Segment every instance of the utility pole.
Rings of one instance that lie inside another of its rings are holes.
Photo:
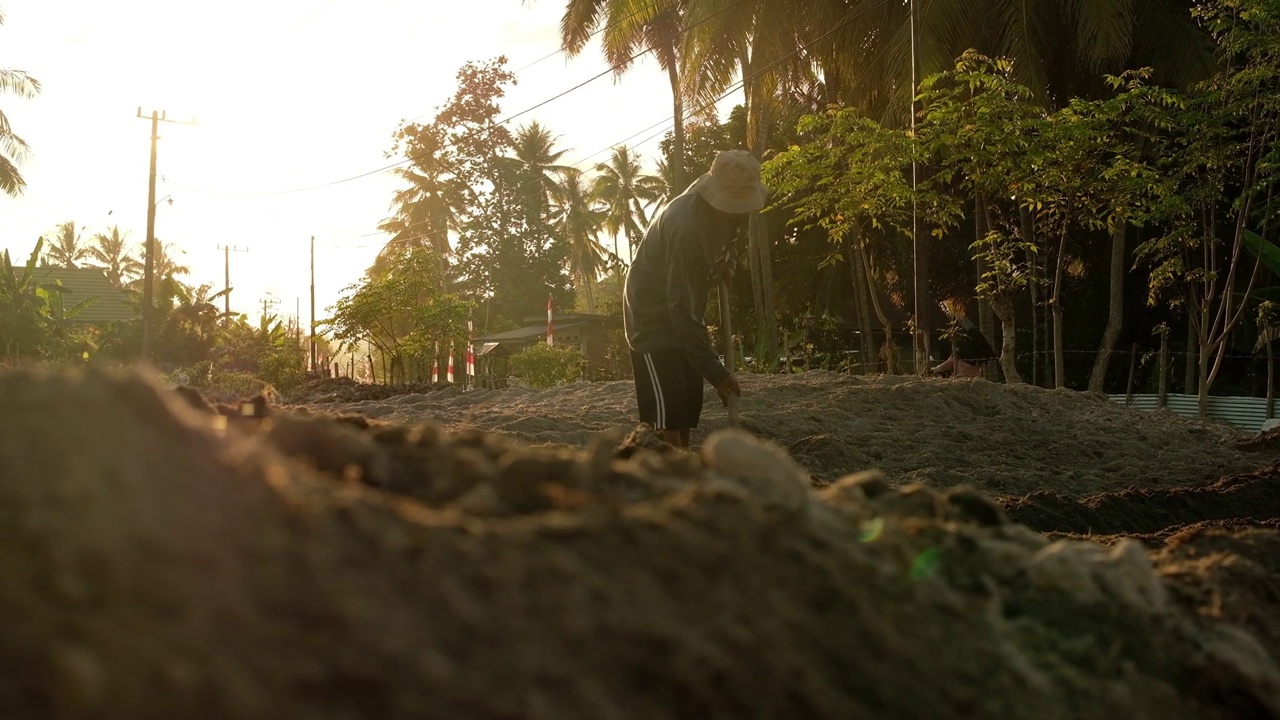
[[[317,372],[316,324],[315,303],[315,239],[313,234],[310,243],[310,336],[309,344],[310,368],[312,372]]]
[[[153,110],[150,114],[151,130],[146,244],[144,250],[143,304],[142,313],[142,360],[150,361],[151,339],[151,325],[153,305],[154,265],[154,247],[155,239],[154,232],[156,209],[156,185],[157,163],[158,125],[159,121],[176,122],[168,120],[165,112]],[[137,118],[147,118],[139,107],[137,111]]]
[[[248,248],[241,248],[234,246],[220,245],[219,248],[224,250],[224,314],[230,316],[230,305],[229,300],[231,292],[229,265],[229,259],[231,251],[240,252],[248,252]]]

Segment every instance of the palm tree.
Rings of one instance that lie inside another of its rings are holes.
[[[568,150],[555,148],[556,139],[546,127],[535,121],[518,129],[515,135],[512,162],[526,180],[522,182],[521,195],[531,204],[532,216],[538,217],[553,204],[561,200],[563,193],[559,179],[572,169],[558,163]]]
[[[684,106],[685,97],[682,90],[680,50],[687,19],[688,0],[570,0],[561,21],[562,42],[566,53],[570,58],[579,54],[601,24],[605,25],[602,38],[602,49],[615,74],[620,76],[629,69],[640,48],[651,51],[662,70],[667,73],[672,94],[673,110],[672,155],[679,160],[673,166],[673,193],[684,191],[686,180],[684,170],[685,157]]]
[[[1215,68],[1211,38],[1192,16],[1193,0],[1115,0],[1098,4],[1065,0],[1031,3],[1020,0],[917,2],[916,31],[917,78],[952,69],[956,58],[971,47],[990,57],[1007,57],[1014,60],[1013,80],[1032,89],[1042,101],[1058,106],[1072,96],[1101,97],[1108,93],[1101,76],[1148,65],[1156,68],[1155,84],[1180,87],[1208,76]],[[911,4],[861,0],[849,12],[858,17],[845,31],[814,47],[834,52],[821,62],[838,81],[837,93],[846,103],[862,107],[874,116],[896,119],[906,125],[911,96]]]
[[[107,233],[97,233],[94,237],[94,245],[88,248],[87,255],[89,259],[99,264],[112,284],[118,287],[124,287],[128,276],[140,274],[143,268],[142,263],[128,253],[125,238],[126,233],[122,234],[118,226],[112,226]]]
[[[78,231],[74,221],[68,221],[58,225],[50,245],[44,256],[45,264],[67,268],[76,268],[78,262],[89,256],[91,250],[83,244],[83,237]]]
[[[577,169],[567,168],[562,173],[563,181],[560,187],[562,202],[559,208],[558,231],[568,245],[569,270],[571,276],[585,296],[587,313],[595,313],[595,307],[593,287],[605,265],[605,252],[599,242],[599,233],[605,222],[606,211],[593,203],[590,190],[584,173]]]
[[[170,243],[165,243],[156,237],[153,252],[153,275],[157,283],[167,278],[175,278],[181,275],[186,275],[190,273],[190,269],[186,266],[178,264],[172,255],[175,249],[179,252],[184,252]],[[133,289],[141,289],[142,283],[142,278],[137,278],[128,285]]]
[[[665,192],[664,183],[659,177],[645,174],[641,171],[640,156],[623,145],[614,148],[608,162],[597,164],[596,169],[598,174],[593,183],[591,193],[592,199],[605,206],[604,228],[614,239],[615,245],[614,254],[620,256],[617,249],[617,237],[620,233],[628,240],[629,262],[634,258],[634,248],[641,241],[647,223],[646,208],[659,201]]]
[[[829,0],[807,4],[803,13],[792,3],[763,0],[690,0],[689,13],[706,19],[685,34],[682,56],[685,93],[710,108],[740,74],[747,119],[745,148],[761,159],[769,142],[767,131],[769,117],[783,88],[811,78],[815,56],[804,51],[811,36],[830,21],[826,11],[840,2]],[[760,319],[765,347],[760,349],[762,356],[771,356],[776,345],[777,324],[774,303],[772,257],[767,229],[757,213],[751,213],[748,234],[748,257],[756,316]],[[822,31],[829,34],[839,28],[838,24]]]
[[[451,198],[455,197],[453,186],[441,162],[440,154],[443,148],[443,141],[430,127],[411,135],[405,131],[406,152],[413,162],[410,167],[396,169],[396,173],[410,185],[394,194],[392,205],[393,215],[379,223],[378,229],[393,235],[375,260],[372,270],[376,273],[383,272],[392,258],[404,250],[404,245],[421,245],[431,248],[439,258],[441,274],[447,284],[448,276],[448,265],[452,250],[450,245],[449,232],[457,228],[457,216]]]
[[[27,185],[17,166],[29,156],[29,147],[23,139],[14,133],[6,115],[0,110],[0,190],[11,196],[19,196]],[[22,98],[31,98],[40,92],[40,83],[22,71],[9,69],[0,69],[0,92],[6,92]],[[0,25],[4,22],[3,14],[0,14]]]

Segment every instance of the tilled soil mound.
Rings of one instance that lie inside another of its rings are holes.
[[[439,392],[452,389],[452,385],[445,383],[407,383],[387,385],[380,384],[358,383],[348,378],[311,378],[287,395],[290,402],[301,404],[332,402],[360,402],[382,400],[400,395]]]
[[[1275,612],[1280,605],[1280,533],[1272,523],[1270,528],[1229,529],[1218,527],[1200,527],[1187,530],[1173,536],[1153,557],[1159,572],[1165,579],[1176,601],[1204,616],[1223,619],[1249,631],[1262,642],[1274,658],[1280,657],[1280,613]]]
[[[1034,492],[1020,498],[1002,498],[1002,504],[1013,520],[1039,531],[1085,535],[1140,534],[1167,533],[1172,529],[1207,521],[1262,521],[1280,519],[1280,464],[1256,472],[1225,477],[1207,486],[1167,488],[1133,488],[1076,499],[1051,491]]]
[[[699,455],[646,449],[652,440],[636,434],[619,450],[600,440],[587,449],[535,448],[481,432],[449,433],[434,425],[395,429],[349,419],[268,417],[224,424],[137,376],[50,377],[13,372],[0,378],[0,598],[0,716],[54,718],[797,718],[1203,718],[1280,717],[1280,675],[1264,627],[1222,605],[1217,617],[1197,603],[1207,582],[1162,578],[1138,543],[1053,542],[1009,520],[995,503],[972,489],[892,488],[875,473],[852,476],[813,491],[807,473],[776,447],[732,430],[708,438]],[[1230,564],[1196,564],[1213,547],[1187,543],[1169,559],[1190,576],[1231,584]],[[1238,541],[1272,549],[1274,536]]]
[[[1129,487],[1167,487],[1211,482],[1228,474],[1252,471],[1280,458],[1280,446],[1247,450],[1234,446],[1249,436],[1222,423],[1129,409],[1092,394],[996,384],[980,380],[945,380],[908,377],[858,377],[820,371],[791,375],[742,375],[741,424],[749,432],[784,446],[821,484],[859,470],[879,468],[897,485],[919,480],[937,488],[969,484],[995,495],[1016,496],[1049,489],[1076,497]],[[430,420],[450,430],[483,429],[528,442],[585,445],[600,431],[633,427],[639,418],[631,382],[577,384],[553,390],[446,391],[394,396],[375,401],[311,403],[312,408],[407,423]],[[708,387],[702,427],[694,433],[694,445],[728,424],[725,411]]]

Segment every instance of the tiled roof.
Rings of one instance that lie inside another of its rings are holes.
[[[74,317],[72,321],[102,326],[117,320],[129,320],[138,317],[138,312],[131,303],[128,293],[112,285],[100,268],[90,268],[39,267],[34,270],[36,282],[42,284],[58,280],[66,289],[63,299],[66,306],[70,307],[88,298],[98,298]],[[20,274],[26,268],[15,268],[15,272]]]

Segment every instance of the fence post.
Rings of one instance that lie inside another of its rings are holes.
[[[1158,408],[1163,409],[1167,406],[1169,363],[1168,336],[1168,326],[1162,324],[1159,330],[1160,334],[1159,387],[1159,397]]]
[[[1126,398],[1126,406],[1132,405],[1138,346],[1136,342],[1132,344]]]

